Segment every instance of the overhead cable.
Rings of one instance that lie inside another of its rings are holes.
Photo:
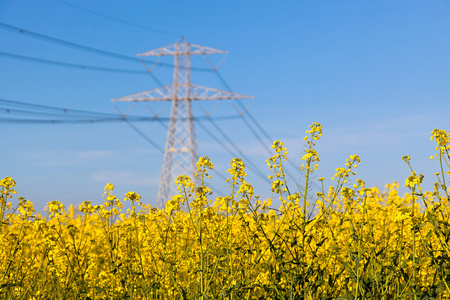
[[[66,1],[60,0],[53,0],[55,1],[71,7],[80,10],[99,16],[108,19],[121,23],[138,28],[145,30],[151,31],[157,33],[172,36],[179,38],[181,36],[180,35],[166,31],[164,31],[152,28],[139,24],[118,18],[95,11]]]
[[[48,110],[61,112],[66,113],[85,114],[100,116],[114,117],[118,117],[117,116],[116,114],[96,112],[84,110],[75,109],[71,109],[59,107],[30,103],[4,99],[0,98],[0,104],[7,105],[11,107],[26,107],[30,109],[41,110]]]
[[[0,122],[5,123],[40,123],[44,124],[67,123],[88,123],[111,122],[116,122],[125,120],[132,122],[147,122],[152,121],[165,122],[170,121],[171,117],[155,117],[131,115],[123,116],[118,116],[117,114],[96,112],[83,110],[73,109],[36,104],[9,100],[0,98]],[[223,120],[236,118],[239,116],[219,116],[214,118]],[[26,115],[31,117],[25,118],[16,118],[15,115]],[[204,116],[200,116],[198,117],[194,117],[195,120],[208,118]]]
[[[68,47],[101,55],[115,58],[130,61],[137,63],[140,63],[138,58],[120,54],[104,50],[97,49],[92,47],[82,45],[68,41],[52,37],[24,29],[1,22],[0,23],[0,29],[2,29],[17,33],[28,36],[34,38]],[[155,64],[159,66],[173,68],[174,64],[158,62],[147,60],[143,60],[144,62]],[[191,70],[199,71],[212,72],[212,70],[208,68],[202,68],[190,67]]]
[[[0,51],[0,56],[13,59],[33,62],[51,65],[54,65],[62,67],[67,67],[80,69],[87,70],[101,71],[108,72],[124,73],[133,74],[147,74],[147,71],[126,69],[110,68],[96,66],[76,64],[64,62],[50,60],[32,57],[19,55]]]
[[[266,175],[256,166],[253,163],[233,142],[225,133],[214,121],[214,120],[209,117],[207,117],[207,119],[213,126],[222,136],[235,150],[239,155],[241,157],[242,157],[249,166],[249,168],[255,172],[255,174],[265,181],[270,183],[270,181]],[[234,153],[230,153],[235,156],[237,155]]]
[[[262,127],[253,117],[249,111],[247,109],[246,116],[247,114],[252,121],[258,128],[269,141],[271,144],[273,141],[268,134]],[[217,69],[213,69],[213,70],[216,75],[224,85],[228,91],[232,92],[232,90],[228,83],[225,80],[218,71]],[[246,109],[239,99],[238,98],[237,102],[241,109],[246,110]]]
[[[137,116],[132,118],[133,117],[128,116],[124,118],[116,116],[117,117],[91,117],[87,116],[83,117],[82,116],[75,118],[76,117],[68,118],[42,118],[45,113],[32,113],[30,112],[26,114],[33,114],[36,118],[19,118],[9,116],[17,110],[13,110],[2,108],[0,108],[0,123],[15,123],[28,124],[26,123],[35,124],[54,124],[71,123],[75,124],[80,123],[102,123],[121,122],[126,119],[129,122],[153,122],[160,118],[162,122],[163,121],[170,121],[170,118],[166,118],[140,117]],[[198,117],[196,118],[204,119],[204,117]],[[226,119],[224,118],[218,117],[221,119]],[[233,116],[232,118],[237,118]]]
[[[215,169],[213,167],[213,173],[214,173],[223,180],[226,181],[227,178]],[[168,127],[165,122],[163,122],[158,118],[157,120],[160,125],[167,131],[168,129]],[[209,132],[201,123],[202,122],[196,122],[196,124],[199,124],[203,129],[214,138],[217,138]],[[222,144],[222,145],[226,147],[219,139],[218,142]],[[201,119],[196,119],[196,121],[199,121]]]
[[[140,136],[163,154],[164,154],[164,150],[159,146],[147,135],[135,126],[130,122],[128,120],[124,119],[129,126],[140,135]],[[211,170],[219,177],[225,181],[226,181],[226,177],[224,176],[219,172],[215,169]],[[225,195],[216,188],[210,184],[208,185],[218,194],[222,196],[224,196]],[[165,124],[160,121],[157,123],[160,123],[166,130],[167,128],[166,124]]]
[[[273,141],[268,134],[263,128],[255,119],[248,110],[246,113],[252,121],[263,134],[267,139],[271,144]],[[241,118],[253,134],[262,145],[266,145],[264,148],[271,154],[271,150],[268,149],[267,146],[258,135],[247,122],[242,113]],[[232,90],[228,83],[225,80],[220,74],[217,69],[213,69],[214,72],[225,86],[228,91],[232,92]],[[287,160],[288,163],[294,168],[298,170],[300,169],[291,161],[293,160]],[[285,170],[286,174],[290,176],[295,181],[295,177],[287,170]],[[245,108],[243,104],[238,99],[237,102],[240,107],[245,110]],[[317,184],[313,182],[313,185],[317,188],[319,188]]]
[[[135,126],[127,120],[125,119],[123,119],[129,126],[143,138],[148,142],[154,147],[161,152],[164,153],[164,150],[150,138]]]

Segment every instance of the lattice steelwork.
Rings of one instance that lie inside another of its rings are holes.
[[[190,83],[190,55],[224,54],[228,52],[207,47],[190,44],[183,38],[176,42],[176,43],[140,54],[137,56],[161,56],[174,55],[174,66],[173,81],[172,85],[161,87],[144,92],[112,100],[112,101],[131,102],[156,101],[172,101],[169,124],[164,152],[163,162],[157,199],[157,205],[162,208],[170,198],[178,192],[174,181],[180,174],[189,175],[193,181],[196,170],[196,162],[198,158],[198,154],[193,116],[191,104],[191,100],[216,100],[250,98],[253,97],[225,91],[194,85]]]

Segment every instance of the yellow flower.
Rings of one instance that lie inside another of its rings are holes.
[[[449,143],[450,138],[450,134],[445,131],[447,130],[434,129],[431,133],[432,135],[430,139],[436,141],[437,145],[441,147],[447,147]]]
[[[403,156],[402,159],[403,161],[408,162],[410,161],[410,156],[406,155],[407,156]]]
[[[420,185],[421,181],[416,175],[414,172],[412,175],[408,177],[405,181],[405,187],[412,187],[412,188],[416,186]]]

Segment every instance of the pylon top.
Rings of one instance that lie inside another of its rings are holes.
[[[163,47],[148,51],[143,53],[137,54],[137,56],[157,56],[180,55],[199,55],[220,54],[227,54],[228,51],[221,50],[209,47],[198,45],[193,44],[189,44],[183,36],[177,42]],[[176,47],[181,44],[183,44],[190,47]]]

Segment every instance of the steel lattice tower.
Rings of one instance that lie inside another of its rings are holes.
[[[193,181],[196,170],[196,163],[198,159],[198,154],[191,100],[217,100],[251,98],[251,96],[246,96],[239,94],[191,84],[190,79],[190,55],[224,54],[228,52],[212,48],[191,44],[189,44],[183,37],[175,43],[161,48],[138,54],[138,56],[166,56],[170,55],[174,56],[173,84],[113,100],[111,101],[132,102],[159,101],[172,101],[171,106],[170,118],[165,147],[157,200],[157,206],[162,207],[174,195],[178,193],[174,180],[180,175],[189,175]]]

